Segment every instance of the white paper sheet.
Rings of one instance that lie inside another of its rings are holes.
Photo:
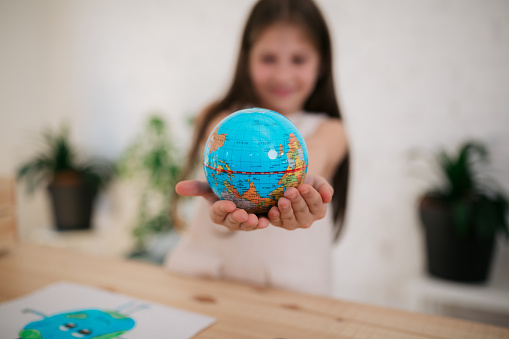
[[[28,295],[9,301],[0,304],[0,339],[37,338],[36,330],[42,334],[41,338],[62,339],[74,339],[78,338],[91,339],[97,337],[131,339],[187,339],[192,337],[214,323],[215,319],[211,317],[155,303],[137,299],[121,294],[106,291],[92,287],[66,282],[58,282],[36,291]]]

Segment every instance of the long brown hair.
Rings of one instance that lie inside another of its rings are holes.
[[[231,85],[225,96],[207,108],[197,123],[192,144],[187,162],[182,172],[182,179],[188,178],[196,162],[201,141],[206,137],[207,128],[211,121],[223,112],[244,108],[248,105],[258,106],[258,99],[255,94],[249,73],[249,54],[254,43],[264,30],[275,23],[282,22],[294,24],[304,29],[321,55],[320,72],[314,89],[302,108],[309,113],[324,113],[331,117],[341,119],[341,116],[335,93],[332,64],[332,51],[330,37],[326,23],[319,9],[312,0],[260,0],[253,7],[244,28],[236,68]],[[333,196],[334,220],[336,221],[335,240],[339,235],[345,212],[349,170],[349,153],[338,167],[333,177],[333,186],[335,192]],[[176,211],[176,207],[172,210]]]

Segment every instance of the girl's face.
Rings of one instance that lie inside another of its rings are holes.
[[[249,57],[249,71],[255,92],[260,101],[262,107],[274,110],[284,115],[296,112],[302,109],[305,102],[313,90],[319,73],[320,63],[320,56],[317,50],[308,37],[298,26],[289,24],[274,24],[263,31],[252,47]]]

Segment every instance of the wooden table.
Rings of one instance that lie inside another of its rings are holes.
[[[218,319],[216,323],[195,337],[198,338],[236,338],[293,338],[317,339],[322,338],[411,338],[431,339],[436,338],[509,338],[509,329],[442,317],[414,313],[327,298],[313,296],[269,288],[262,288],[230,282],[189,278],[173,275],[159,266],[138,262],[97,257],[74,252],[27,244],[20,244],[0,255],[0,302],[16,298],[57,281],[63,280],[90,285],[151,301],[212,316]]]

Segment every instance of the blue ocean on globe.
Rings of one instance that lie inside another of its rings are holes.
[[[308,168],[308,153],[304,139],[294,124],[288,119],[279,113],[261,108],[249,108],[232,113],[220,122],[214,129],[209,136],[204,150],[203,163],[205,174],[208,182],[213,191],[220,199],[233,201],[238,208],[244,209],[250,213],[265,214],[270,208],[275,205],[288,187],[297,187],[303,183]]]

